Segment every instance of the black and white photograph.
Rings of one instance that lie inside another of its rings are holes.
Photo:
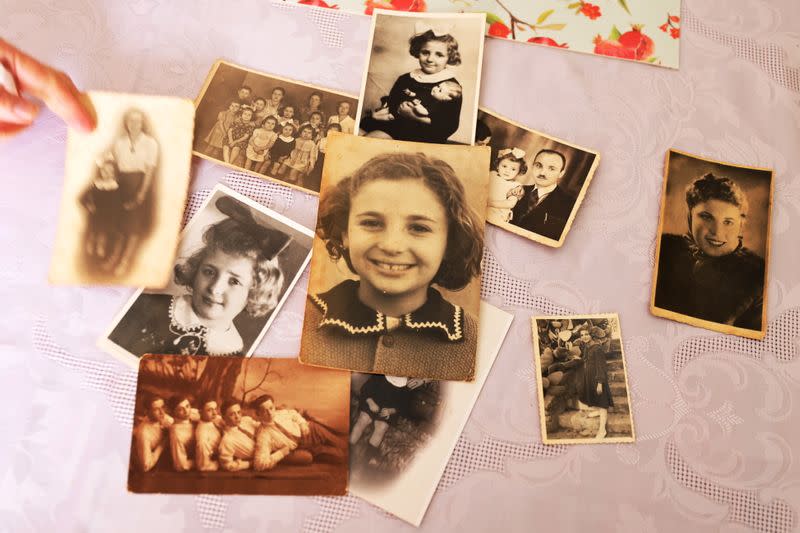
[[[766,332],[767,269],[769,260],[770,229],[773,183],[772,170],[734,165],[708,159],[671,149],[667,154],[650,307],[654,315],[716,331],[761,340]]]
[[[93,284],[161,287],[167,282],[176,247],[182,212],[188,190],[194,111],[191,100],[167,97],[92,92],[88,95],[97,113],[97,129],[90,134],[68,131],[64,186],[59,222],[49,277],[53,284]]]
[[[380,138],[431,143],[473,144],[475,123],[478,106],[485,26],[485,14],[414,13],[376,10],[372,20],[372,30],[356,121],[361,135]]]
[[[274,181],[310,192],[318,193],[326,149],[326,136],[329,131],[337,131],[350,134],[354,133],[357,99],[351,95],[263,73],[218,60],[212,68],[196,101],[196,113],[194,153],[200,157]]]
[[[419,526],[499,351],[513,319],[512,315],[488,304],[481,302],[480,325],[481,335],[478,343],[476,376],[474,382],[435,381],[431,380],[358,373],[352,375],[350,411],[350,492],[414,525]]]
[[[562,247],[600,161],[598,153],[530,129],[482,108],[479,114],[476,130],[476,144],[490,146],[492,150],[490,171],[489,204],[486,221],[513,233],[551,247]]]
[[[544,444],[630,443],[635,441],[635,436],[619,317],[614,313],[572,316],[536,316],[531,319],[535,364],[538,380],[538,395],[542,440]]]
[[[311,231],[222,185],[217,185],[184,230],[171,281],[165,288],[153,291],[138,290],[99,341],[100,347],[136,368],[140,357],[148,353],[197,355],[248,356],[252,354],[309,261],[313,235]]]
[[[348,412],[350,372],[302,366],[293,358],[230,358],[184,355],[148,354],[140,360],[129,464],[128,488],[133,493],[320,495],[344,495],[348,484]]]
[[[333,134],[328,139],[329,150],[323,175],[300,354],[303,363],[362,372],[432,379],[473,380],[475,369],[482,255],[484,246],[484,219],[487,191],[488,148],[417,143]]]

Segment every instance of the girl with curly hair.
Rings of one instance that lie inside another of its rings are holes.
[[[373,157],[354,172],[326,190],[321,196],[316,235],[323,241],[331,261],[343,260],[358,280],[347,279],[326,292],[310,295],[307,303],[300,359],[304,363],[374,373],[437,379],[471,380],[474,374],[477,339],[476,318],[450,302],[433,285],[452,291],[463,289],[479,274],[483,244],[482,223],[467,204],[463,185],[447,162],[419,153],[386,153]]]
[[[170,294],[141,294],[109,336],[110,340],[136,356],[148,353],[202,355],[241,355],[248,350],[233,320],[243,313],[255,318],[264,317],[277,307],[284,282],[284,276],[278,261],[278,255],[288,244],[290,236],[278,230],[260,225],[246,206],[229,197],[220,197],[214,205],[227,217],[205,229],[203,236],[203,247],[174,267],[174,282],[186,291],[177,297]]]
[[[654,300],[655,307],[712,322],[758,331],[762,329],[765,264],[764,259],[746,248],[743,241],[748,209],[747,198],[739,186],[730,178],[708,173],[693,181],[686,189],[687,219],[687,232],[683,235],[664,234],[661,238],[657,282]]]

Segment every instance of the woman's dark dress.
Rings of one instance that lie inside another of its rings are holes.
[[[731,253],[720,257],[711,257],[700,251],[689,236],[665,234],[661,240],[657,283],[654,301],[656,307],[696,318],[758,331],[762,329],[763,296],[765,267],[762,258],[742,247]]]
[[[458,128],[462,102],[461,96],[449,101],[437,101],[431,97],[431,89],[443,81],[433,82],[421,82],[414,79],[409,72],[398,78],[392,88],[388,97],[388,106],[389,110],[395,118],[389,121],[382,121],[369,117],[362,118],[359,127],[368,132],[378,130],[389,134],[393,139],[435,143],[445,143],[448,139]],[[414,99],[407,94],[406,90],[415,94],[427,108],[429,112],[430,124],[426,124],[410,118],[401,117],[398,113],[398,109],[401,103]],[[457,82],[453,77],[449,79]]]
[[[94,210],[88,214],[87,230],[94,235],[104,234],[112,238],[117,238],[125,231],[124,224],[126,220],[123,204],[133,198],[127,196],[120,185],[114,190],[100,189],[93,182],[81,196],[80,202],[88,212],[90,207]]]
[[[579,393],[581,401],[589,406],[607,408],[613,405],[608,379],[606,355],[606,343],[600,344],[590,343],[581,345],[582,356],[583,360],[583,385]],[[599,395],[596,390],[598,383],[602,385],[602,390]]]

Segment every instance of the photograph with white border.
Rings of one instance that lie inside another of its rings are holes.
[[[312,248],[312,231],[222,185],[216,185],[184,230],[170,285],[155,291],[139,290],[130,300],[97,344],[136,369],[140,357],[146,353],[200,355],[251,355],[309,262]]]

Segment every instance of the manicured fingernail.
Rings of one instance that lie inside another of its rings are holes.
[[[14,105],[13,110],[16,116],[21,119],[27,121],[31,121],[35,118],[36,114],[36,108],[30,104],[26,102],[18,102]]]

